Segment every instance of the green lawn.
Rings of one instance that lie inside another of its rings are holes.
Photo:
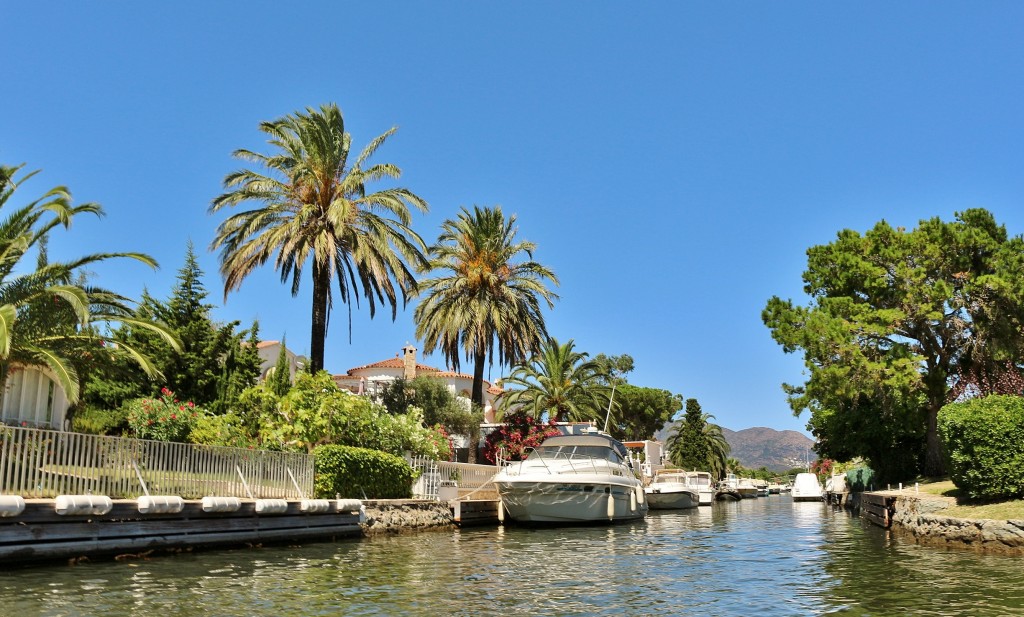
[[[1016,499],[1007,501],[987,503],[967,503],[959,498],[959,491],[951,481],[945,480],[919,484],[921,493],[952,498],[956,500],[954,505],[943,511],[944,515],[968,519],[992,519],[999,520],[1024,519],[1024,500]]]

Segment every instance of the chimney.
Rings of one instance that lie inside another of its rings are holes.
[[[403,377],[407,380],[413,380],[416,376],[416,348],[408,343],[403,348],[404,370]]]

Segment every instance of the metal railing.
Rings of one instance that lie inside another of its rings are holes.
[[[313,457],[307,454],[291,453],[132,439],[20,427],[0,426],[0,493],[20,495],[25,498],[49,498],[64,494],[94,494],[130,500],[146,493],[180,496],[187,499],[196,499],[211,495],[242,497],[269,498],[311,498],[313,489]]]
[[[432,460],[426,457],[406,457],[407,462],[418,472],[418,477],[413,486],[413,497],[420,499],[438,499],[438,492],[440,487],[447,484],[458,487],[460,496],[465,496],[471,493],[487,488],[499,468],[494,466]]]

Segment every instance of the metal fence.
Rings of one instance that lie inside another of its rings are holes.
[[[31,428],[2,426],[0,430],[0,493],[21,495],[26,498],[50,498],[62,494],[93,494],[129,499],[146,494],[177,495],[187,499],[196,499],[211,495],[262,498],[296,498],[313,497],[313,456],[305,454],[153,441],[55,431]]]
[[[413,487],[413,497],[420,499],[439,499],[438,489],[445,484],[458,487],[459,497],[472,497],[488,489],[498,468],[494,466],[432,460],[426,457],[407,457],[407,461],[419,475]]]

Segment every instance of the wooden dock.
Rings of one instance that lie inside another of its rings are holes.
[[[499,522],[498,513],[498,500],[484,499],[486,500],[454,500],[450,502],[455,523],[460,527],[473,526],[495,525]]]
[[[38,561],[70,559],[99,556],[143,556],[153,552],[213,546],[239,546],[272,543],[332,540],[339,537],[357,536],[361,534],[359,511],[338,512],[332,507],[331,511],[313,514],[300,512],[300,501],[289,501],[286,511],[275,514],[256,514],[255,500],[243,500],[239,510],[228,513],[205,512],[199,500],[187,500],[182,512],[175,514],[140,514],[136,500],[114,500],[112,509],[104,515],[69,516],[56,514],[54,499],[26,500],[25,510],[17,516],[0,518],[0,564],[7,566]]]
[[[876,524],[885,528],[890,528],[896,496],[884,493],[876,492],[864,492],[861,496],[860,508],[861,516]]]

